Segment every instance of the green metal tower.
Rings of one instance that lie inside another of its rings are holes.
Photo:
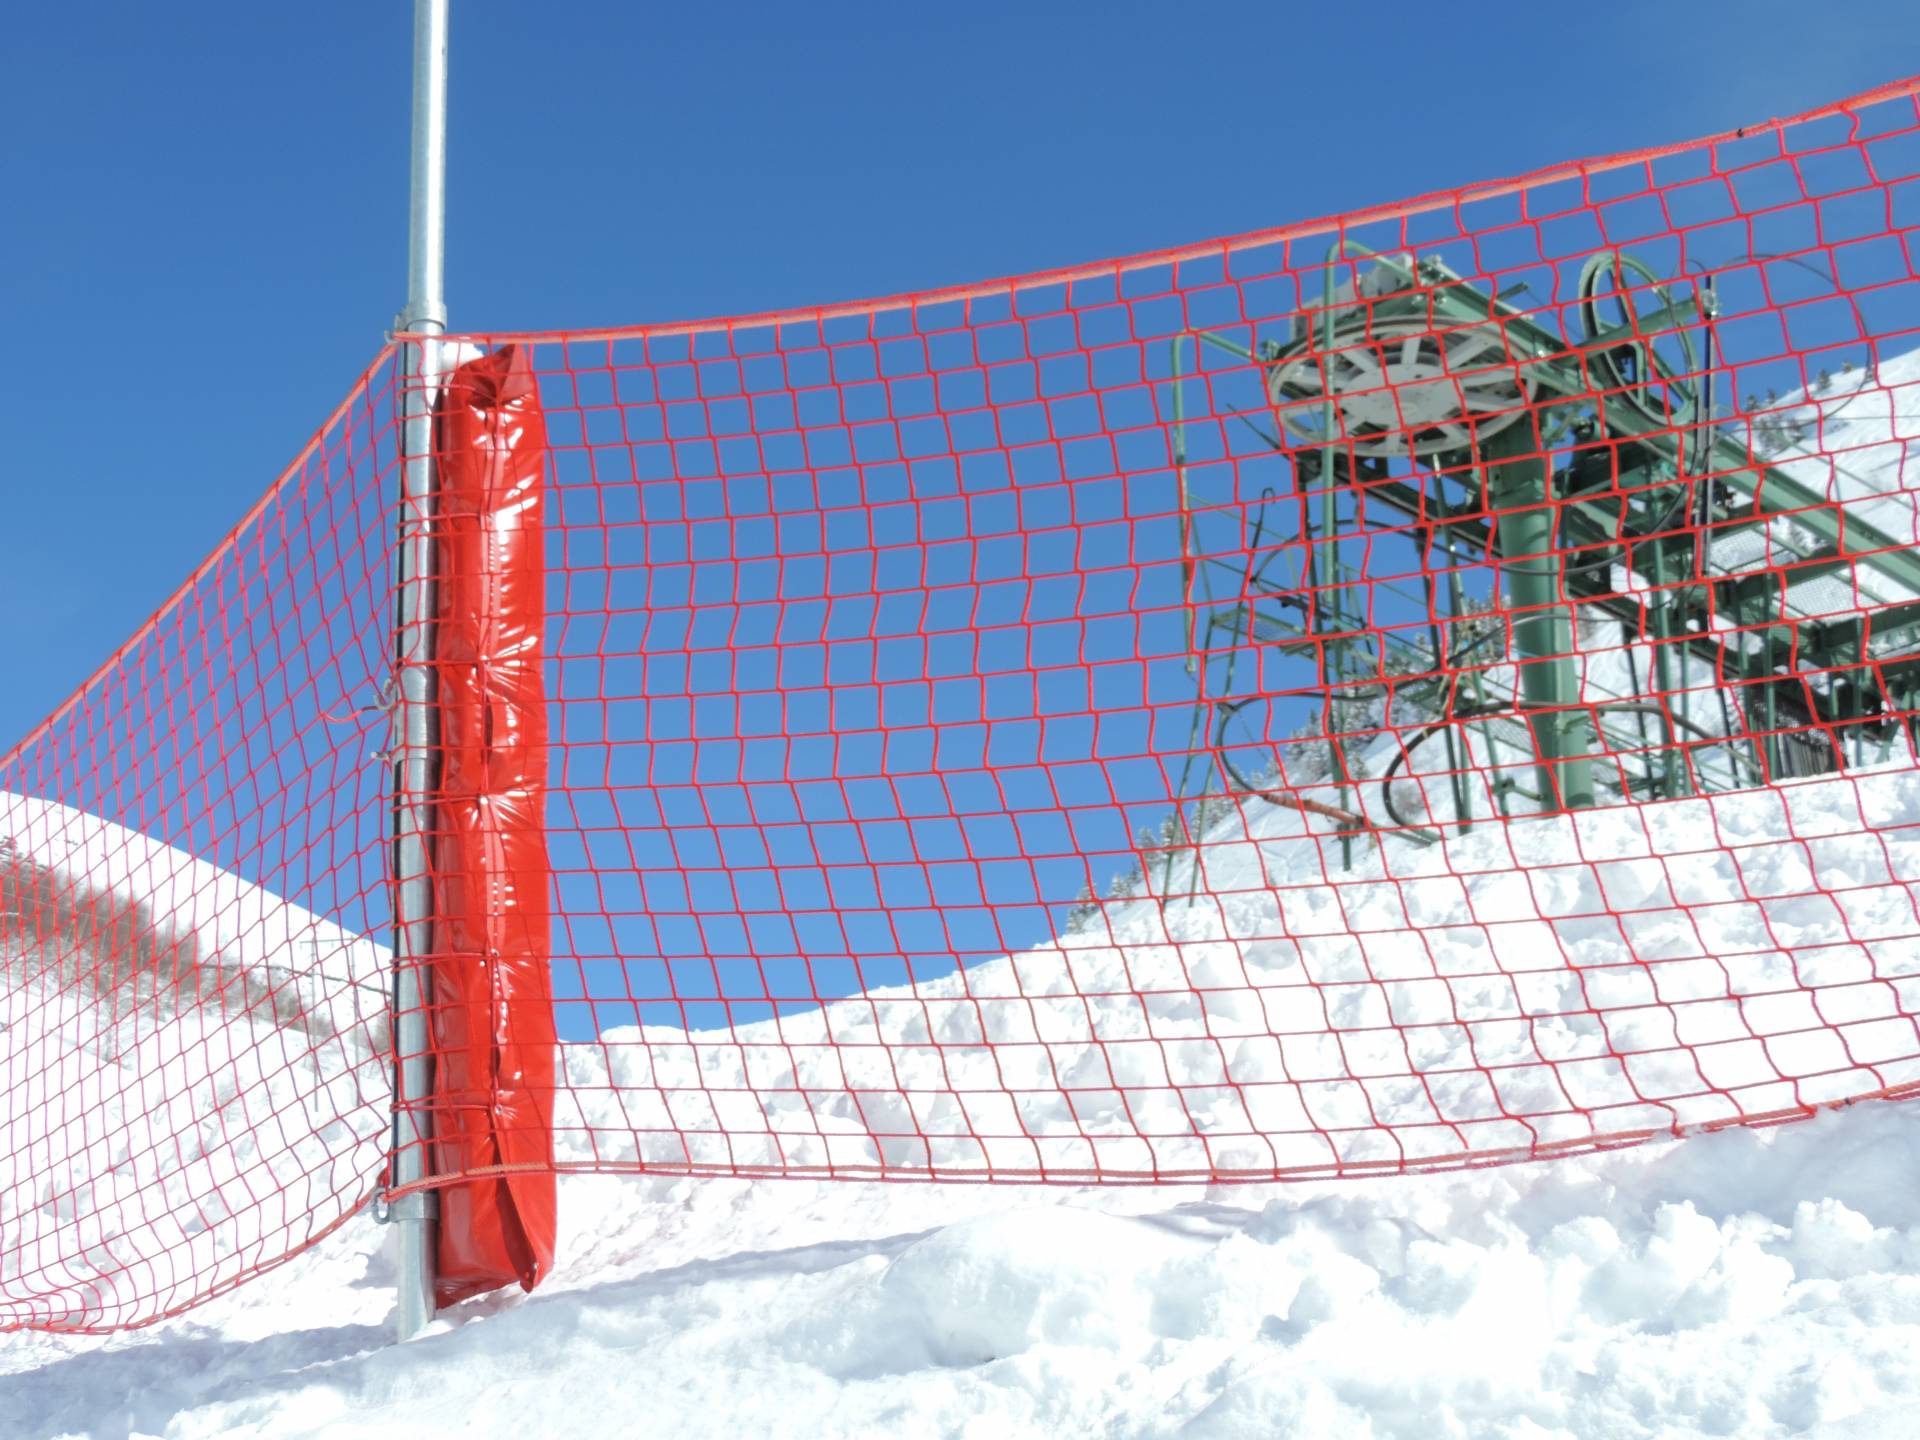
[[[1192,668],[1200,689],[1194,748],[1213,751],[1226,789],[1262,789],[1233,758],[1226,727],[1259,687],[1256,653],[1270,647],[1313,659],[1331,802],[1313,807],[1340,817],[1347,847],[1362,828],[1431,843],[1439,834],[1396,814],[1389,785],[1420,745],[1445,743],[1456,825],[1472,821],[1466,770],[1476,742],[1488,756],[1501,813],[1572,811],[1623,798],[1670,798],[1842,767],[1894,733],[1890,715],[1920,683],[1920,555],[1873,520],[1871,493],[1821,492],[1761,456],[1713,414],[1714,302],[1710,276],[1668,282],[1631,255],[1603,251],[1580,271],[1576,335],[1566,336],[1431,259],[1373,254],[1347,244],[1330,253],[1319,303],[1296,317],[1286,338],[1245,344],[1205,331],[1174,340],[1172,455],[1181,494]],[[1296,490],[1261,509],[1239,557],[1208,556],[1196,543],[1183,381],[1186,350],[1204,345],[1257,368]],[[1401,516],[1402,530],[1441,552],[1450,613],[1441,623],[1433,574],[1424,572],[1425,639],[1418,643],[1344,607],[1378,582],[1349,572],[1346,550],[1369,541],[1354,521],[1360,507]],[[1341,738],[1343,709],[1370,695],[1376,703],[1417,702],[1428,720],[1399,730],[1399,752],[1385,778],[1352,774]],[[1605,619],[1651,658],[1626,691],[1595,688],[1579,641],[1583,615]],[[1885,603],[1838,618],[1813,588],[1842,573]],[[1277,535],[1303,560],[1296,580],[1267,574]],[[1499,578],[1476,610],[1459,577],[1476,569]],[[1360,804],[1353,791],[1379,778],[1384,807]],[[1267,512],[1284,500],[1297,520],[1289,532]],[[1280,785],[1267,798],[1303,809]],[[1216,587],[1210,571],[1242,567]]]

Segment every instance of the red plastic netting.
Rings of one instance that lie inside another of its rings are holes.
[[[530,348],[551,435],[548,620],[555,985],[565,1068],[554,1111],[562,1169],[1073,1182],[1278,1179],[1486,1163],[1790,1114],[1920,1082],[1920,794],[1912,720],[1920,660],[1920,561],[1914,554],[1920,427],[1920,129],[1907,89],[1798,123],[1170,255],[830,311],[621,332],[468,339]]]
[[[147,1322],[222,1291],[317,1239],[360,1207],[376,1184],[388,1145],[385,747],[398,370],[385,351],[273,489],[167,603],[59,711],[0,762],[0,1328],[106,1329]]]
[[[1920,482],[1920,118],[1911,81],[1795,121],[1189,250],[904,299],[693,326],[459,340],[455,358],[517,345],[545,408],[547,822],[558,1077],[550,1093],[554,1170],[1071,1182],[1278,1179],[1432,1169],[1565,1153],[1730,1123],[1771,1123],[1920,1084]],[[312,453],[184,595],[0,776],[18,814],[195,868],[165,883],[23,840],[9,885],[63,925],[93,914],[223,961],[55,964],[45,930],[11,932],[8,1034],[9,1169],[0,1176],[0,1323],[115,1325],[187,1304],[319,1233],[367,1192],[385,1152],[382,1012],[271,1005],[276,949],[225,941],[220,915],[309,916],[341,958],[341,996],[384,963],[383,850],[394,362],[385,357]],[[426,1184],[498,1174],[442,1146]]]

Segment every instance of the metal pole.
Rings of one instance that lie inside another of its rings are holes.
[[[1431,563],[1434,536],[1432,530],[1421,530],[1420,535],[1424,600],[1428,620],[1429,640],[1434,667],[1445,686],[1442,719],[1449,719],[1458,708],[1458,676],[1452,673],[1449,663],[1449,650],[1436,610],[1437,598]],[[1455,821],[1460,834],[1470,831],[1470,798],[1453,727],[1449,723],[1443,732],[1450,782],[1456,805]],[[1449,570],[1453,569],[1449,541]],[[1424,804],[1425,787],[1421,786]]]
[[[446,321],[443,284],[448,0],[415,0],[411,154],[408,299],[397,328],[412,338],[403,342],[402,479],[395,648],[400,722],[395,767],[393,854],[395,878],[393,1031],[396,1057],[391,1185],[401,1189],[428,1177],[432,1062],[424,966],[431,947],[432,895],[429,848],[433,826],[432,794],[437,781],[432,634],[433,409]],[[436,1196],[421,1189],[393,1201],[390,1218],[397,1227],[399,1265],[396,1334],[401,1341],[414,1337],[434,1315]]]
[[[1549,462],[1530,418],[1491,436],[1484,453],[1488,505],[1496,512],[1499,545],[1508,589],[1512,639],[1518,671],[1517,696],[1533,738],[1543,811],[1584,809],[1595,804],[1588,721],[1579,707],[1579,671],[1574,646],[1574,612],[1564,591],[1562,561],[1556,547],[1556,519]]]
[[[1345,255],[1345,241],[1335,241],[1328,249],[1324,270],[1322,324],[1322,432],[1325,442],[1319,453],[1317,480],[1321,489],[1320,524],[1328,536],[1324,581],[1317,557],[1321,551],[1308,506],[1302,506],[1307,533],[1306,560],[1315,633],[1323,633],[1330,618],[1336,630],[1344,629],[1344,603],[1338,589],[1342,570],[1335,485],[1335,406],[1330,370],[1335,337],[1336,263]],[[1338,783],[1336,808],[1346,810],[1348,773],[1343,732],[1337,730],[1336,696],[1346,680],[1345,654],[1346,640],[1322,641],[1317,647],[1322,688],[1326,695],[1324,714],[1332,778]],[[1343,829],[1340,837],[1343,871],[1352,869],[1352,835]],[[1327,585],[1325,606],[1322,602],[1321,584]]]

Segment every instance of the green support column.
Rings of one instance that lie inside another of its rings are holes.
[[[1519,695],[1532,734],[1543,810],[1590,808],[1595,801],[1589,717],[1580,708],[1579,663],[1574,651],[1574,611],[1562,584],[1562,557],[1555,551],[1556,509],[1551,500],[1549,461],[1541,451],[1534,419],[1527,416],[1489,439],[1482,452],[1487,502],[1495,514],[1519,677]]]

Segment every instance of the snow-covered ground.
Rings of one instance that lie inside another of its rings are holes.
[[[380,1228],[364,1217],[287,1266],[175,1321],[108,1339],[17,1334],[0,1343],[0,1436],[511,1435],[520,1440],[606,1436],[1163,1436],[1383,1440],[1810,1436],[1905,1440],[1920,1428],[1920,1109],[1872,1102],[1779,1130],[1727,1132],[1614,1154],[1437,1177],[1176,1192],[582,1177],[562,1181],[560,1267],[545,1289],[468,1302],[406,1348],[387,1344],[391,1296]]]
[[[562,1160],[605,1166],[882,1167],[901,1173],[993,1169],[1000,1175],[1257,1177],[1439,1161],[1748,1118],[1920,1082],[1920,771],[1893,768],[1712,797],[1480,827],[1443,845],[1362,847],[1343,871],[1337,845],[1306,831],[1298,811],[1252,806],[1223,816],[1202,845],[1197,904],[1132,901],[1076,935],[918,985],[871,991],[809,1013],[713,1032],[624,1027],[566,1051],[567,1088],[554,1114]]]
[[[1225,813],[1203,846],[1198,904],[1134,899],[1077,933],[962,972],[724,1031],[621,1027],[565,1049],[554,1114],[557,1161],[573,1169],[757,1168],[923,1177],[1272,1179],[1491,1160],[1804,1110],[1920,1083],[1920,771],[1900,766],[1754,791],[1478,828],[1441,846],[1367,846],[1346,872],[1296,811],[1264,807]],[[100,887],[166,899],[160,911],[198,941],[185,1001],[145,972],[133,1001],[22,965],[28,982],[0,994],[0,1323],[100,1329],[151,1320],[270,1264],[352,1212],[373,1186],[385,1134],[386,1088],[377,1042],[382,954],[181,853],[60,807],[14,799],[2,811],[34,854],[56,854],[50,835],[79,836],[65,863]]]

